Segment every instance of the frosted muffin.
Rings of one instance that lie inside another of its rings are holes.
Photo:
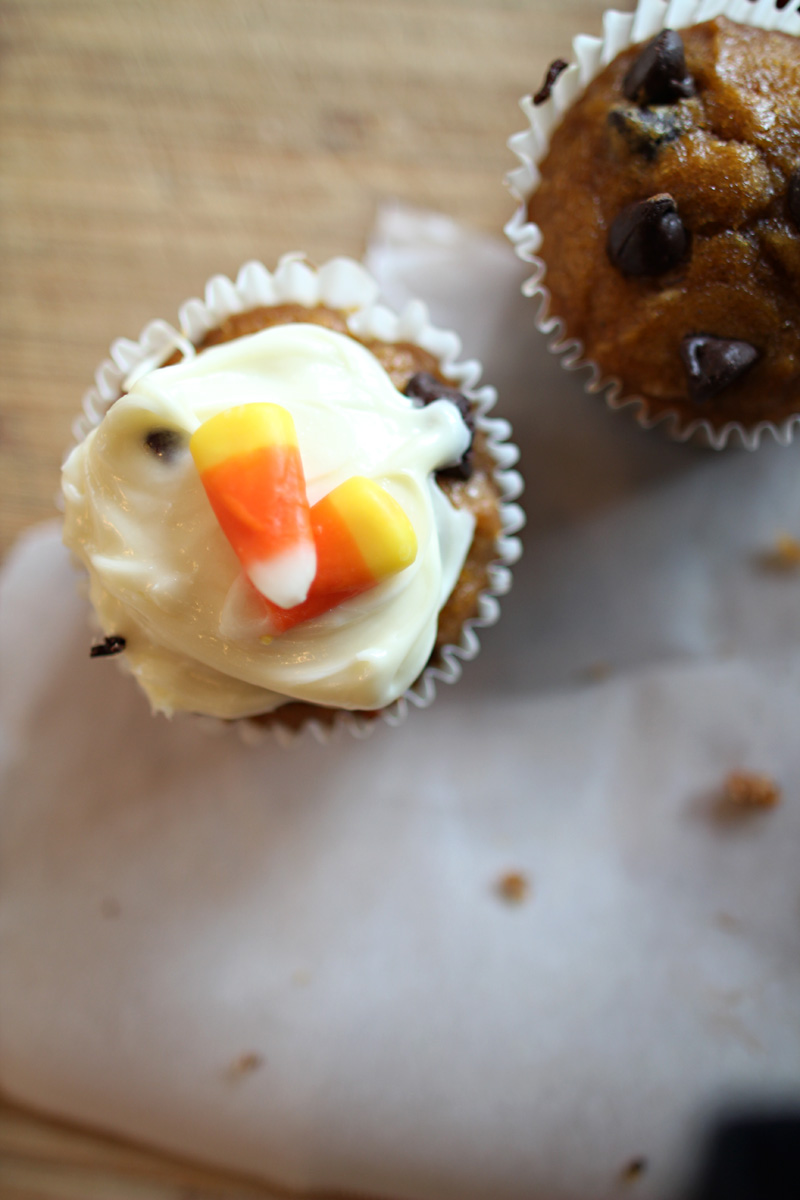
[[[358,265],[339,259],[317,273],[290,259],[273,275],[251,264],[236,283],[212,281],[209,305],[192,302],[183,308],[181,333],[159,325],[162,346],[148,355],[149,344],[116,343],[118,394],[94,403],[90,427],[64,466],[65,541],[89,570],[91,600],[105,636],[94,652],[120,654],[156,710],[299,726],[310,717],[329,722],[336,712],[387,713],[416,687],[432,692],[428,674],[454,674],[448,664],[471,653],[470,627],[495,615],[490,592],[507,584],[503,565],[517,550],[509,533],[518,513],[504,503],[517,479],[496,469],[514,453],[497,445],[500,423],[485,420],[484,404],[452,361],[453,340],[432,329],[419,305],[402,321],[374,305],[375,285]],[[278,414],[290,432],[292,466],[267,426],[253,426],[253,419]],[[107,371],[99,380],[115,391]]]
[[[670,416],[679,435],[704,424],[719,445],[725,430],[783,426],[800,412],[800,303],[794,283],[800,261],[800,38],[736,23],[723,17],[678,30],[662,29],[656,36],[626,47],[567,105],[524,197],[526,223],[537,230],[551,312],[603,378],[617,380],[617,396],[640,401],[644,424]],[[655,8],[641,4],[637,18]]]

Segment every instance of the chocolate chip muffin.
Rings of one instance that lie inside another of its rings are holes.
[[[623,395],[642,396],[648,421],[673,413],[680,430],[703,420],[717,432],[734,422],[749,430],[764,422],[778,425],[800,412],[800,38],[716,19],[681,31],[664,30],[652,40],[626,49],[594,80],[566,114],[541,165],[541,182],[528,201],[528,218],[540,228],[552,313],[563,320],[567,336],[581,340],[585,357],[622,382]]]

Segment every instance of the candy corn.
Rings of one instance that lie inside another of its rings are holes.
[[[311,593],[350,591],[361,592],[409,566],[416,558],[417,544],[414,528],[399,503],[379,484],[366,477],[354,476],[344,482],[319,501],[311,510],[312,529],[317,552],[317,569]]]
[[[416,533],[402,507],[387,491],[374,481],[363,477],[352,477],[331,492],[311,509],[311,520],[317,556],[317,572],[305,601],[289,609],[281,608],[261,598],[259,603],[264,619],[260,633],[274,636],[323,613],[375,586],[384,579],[398,573],[414,561],[417,551]],[[240,596],[240,603],[247,604],[247,596]]]
[[[287,410],[275,404],[258,403],[230,408],[204,422],[190,439],[190,449],[207,495],[219,523],[254,587],[271,603],[285,610],[304,602],[318,567],[303,471],[293,420]]]

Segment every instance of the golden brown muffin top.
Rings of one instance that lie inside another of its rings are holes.
[[[736,24],[722,18],[626,50],[594,81],[567,114],[541,167],[542,183],[529,202],[529,217],[541,227],[553,311],[605,374],[620,376],[626,394],[643,394],[651,414],[675,410],[683,423],[702,417],[717,428],[732,420],[751,426],[761,420],[779,421],[800,410],[800,174],[800,39]]]

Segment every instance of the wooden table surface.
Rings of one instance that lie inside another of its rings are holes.
[[[0,554],[26,526],[53,515],[59,465],[81,397],[113,337],[136,333],[153,316],[174,319],[178,305],[217,271],[230,274],[251,257],[272,265],[285,250],[302,249],[318,262],[340,252],[360,257],[377,205],[391,197],[447,213],[476,228],[499,233],[514,208],[501,180],[513,162],[505,140],[523,124],[516,100],[539,85],[549,60],[568,53],[573,34],[599,31],[603,4],[594,0],[0,0]],[[10,1200],[153,1200],[265,1197],[264,1190],[56,1126],[0,1101],[0,1199]]]

